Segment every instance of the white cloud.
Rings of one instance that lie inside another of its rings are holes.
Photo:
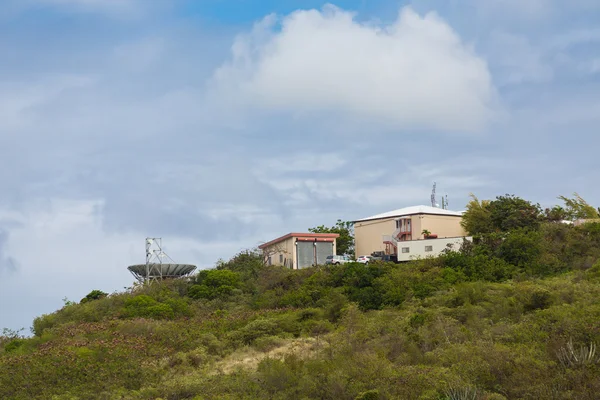
[[[232,60],[217,70],[212,82],[225,98],[271,110],[290,111],[298,114],[341,113],[354,118],[373,120],[380,126],[385,125],[395,128],[415,128],[468,131],[479,130],[492,118],[495,95],[491,77],[485,61],[476,55],[445,22],[433,12],[421,17],[408,7],[403,9],[394,23],[386,26],[357,22],[352,13],[328,5],[322,10],[297,11],[283,18],[279,27],[274,16],[269,16],[256,25],[251,33],[237,38],[232,48]]]

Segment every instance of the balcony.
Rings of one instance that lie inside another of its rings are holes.
[[[407,236],[412,238],[412,233],[409,225],[408,227],[404,226],[406,227],[401,227],[396,229],[392,234],[393,238],[394,238],[398,241],[402,241],[407,240]],[[401,237],[405,236],[404,237],[404,238]]]
[[[411,226],[409,225],[407,226],[401,226],[401,227],[397,229],[398,233],[403,234],[410,234],[411,232]]]

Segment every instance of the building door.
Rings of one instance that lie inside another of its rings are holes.
[[[297,262],[296,264],[298,269],[310,267],[314,264],[315,256],[314,242],[306,242],[298,241],[296,243],[297,247],[296,251],[297,255]]]
[[[325,265],[325,263],[327,256],[329,256],[333,255],[333,243],[331,242],[315,242],[316,252],[316,261],[317,265]]]

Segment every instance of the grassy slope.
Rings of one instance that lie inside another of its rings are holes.
[[[514,280],[501,283],[471,282],[447,284],[443,270],[427,263],[415,263],[403,266],[369,266],[379,276],[366,287],[356,275],[365,266],[355,266],[355,273],[344,272],[343,283],[337,282],[341,269],[313,269],[295,272],[270,268],[258,272],[249,285],[214,299],[193,300],[186,296],[188,289],[182,282],[123,293],[83,304],[69,305],[53,314],[35,320],[36,337],[29,339],[3,340],[0,345],[0,399],[265,399],[317,398],[326,399],[352,399],[359,398],[442,399],[453,390],[478,389],[479,398],[496,399],[593,399],[600,391],[600,366],[598,362],[562,364],[558,355],[572,338],[575,348],[600,342],[600,287],[597,268],[539,280]],[[400,306],[383,306],[378,310],[360,310],[370,303],[374,290],[383,298],[401,297]],[[423,281],[410,281],[416,274],[426,277],[429,287],[423,294]],[[362,287],[358,294],[351,288]]]

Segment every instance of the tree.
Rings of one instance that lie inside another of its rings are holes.
[[[470,194],[471,200],[467,205],[461,221],[461,226],[471,235],[475,235],[489,233],[493,230],[491,223],[489,207],[490,200],[484,200],[480,201],[474,194]]]
[[[225,269],[221,269],[217,270],[204,270],[199,272],[194,279],[195,284],[191,286],[188,292],[188,296],[195,299],[205,298],[208,299],[213,299],[219,297],[225,297],[233,293],[235,289],[239,289],[241,287],[242,283],[240,274],[231,270]]]
[[[515,196],[506,194],[505,196],[497,196],[495,200],[490,202],[488,208],[492,225],[495,231],[505,232],[520,228],[537,229],[541,221],[542,210],[539,204],[535,204]]]
[[[573,200],[564,196],[557,197],[565,202],[565,210],[566,218],[572,221],[580,219],[595,219],[600,218],[600,210],[595,209],[594,207],[590,205],[578,194],[574,192],[573,196],[574,196]]]
[[[80,303],[84,303],[95,300],[101,299],[108,296],[108,293],[106,293],[100,290],[93,290],[87,295],[81,299]]]
[[[340,235],[337,239],[336,243],[337,255],[343,255],[345,254],[354,257],[354,240],[353,223],[349,221],[343,221],[338,219],[335,226],[329,228],[323,225],[312,228],[309,228],[309,232],[314,233],[335,233]]]
[[[552,208],[547,208],[544,210],[545,218],[550,222],[559,222],[564,220],[568,218],[568,216],[567,212],[563,207],[559,206],[555,206]]]
[[[542,218],[542,211],[540,206],[520,198],[513,195],[497,196],[494,201],[484,200],[480,201],[477,197],[471,194],[472,200],[468,203],[460,225],[471,235],[483,235],[498,232],[507,232],[512,230],[521,228],[534,229],[538,228]]]
[[[264,264],[264,261],[262,251],[255,249],[247,249],[238,253],[228,261],[219,260],[216,265],[216,270],[230,270],[241,274],[244,280],[257,277]]]

